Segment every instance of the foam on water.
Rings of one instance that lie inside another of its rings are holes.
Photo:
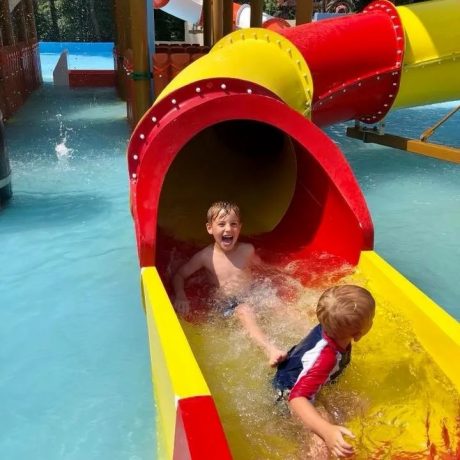
[[[371,332],[353,347],[352,362],[335,385],[329,385],[321,391],[318,402],[333,418],[336,423],[349,427],[357,437],[352,442],[357,452],[355,458],[365,460],[381,458],[428,458],[431,451],[453,460],[459,442],[459,395],[418,343],[408,320],[399,313],[397,307],[377,298],[376,318]],[[290,416],[287,406],[282,403],[275,403],[275,394],[270,384],[275,371],[269,367],[265,356],[248,338],[235,318],[226,318],[210,309],[205,321],[195,324],[183,321],[183,325],[216,402],[234,457],[240,460],[263,459],[296,460],[313,457],[309,452],[310,438]],[[280,347],[287,349],[299,341],[316,323],[315,306],[323,290],[330,285],[327,277],[313,287],[305,287],[284,268],[269,278],[260,276],[247,301],[255,308],[261,326]],[[338,283],[366,284],[366,280],[346,266],[338,269],[335,273],[343,276]]]

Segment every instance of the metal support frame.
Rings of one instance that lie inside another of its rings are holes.
[[[455,147],[426,142],[427,138],[432,135],[437,128],[460,109],[460,105],[453,110],[433,126],[424,131],[420,137],[420,140],[384,133],[384,125],[383,121],[374,127],[370,128],[362,126],[359,122],[356,122],[354,127],[347,128],[346,133],[348,137],[354,138],[362,141],[366,143],[373,143],[403,150],[413,153],[455,163],[460,163],[460,149]]]
[[[425,130],[420,137],[420,140],[425,142],[430,136],[434,134],[435,130],[440,126],[446,121],[460,109],[460,105],[459,105],[448,113],[448,114],[441,119],[431,127]]]

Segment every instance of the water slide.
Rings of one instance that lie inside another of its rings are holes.
[[[218,395],[221,382],[216,382],[217,369],[209,370],[206,357],[216,353],[199,344],[206,339],[207,327],[177,317],[171,304],[169,284],[172,260],[178,253],[182,259],[207,242],[202,219],[209,203],[224,198],[240,203],[244,217],[244,237],[259,247],[268,262],[285,266],[320,263],[326,271],[340,264],[354,268],[347,278],[366,285],[378,301],[377,318],[368,343],[375,353],[357,353],[355,374],[363,364],[363,375],[352,391],[379,399],[381,404],[366,420],[378,420],[369,428],[360,417],[347,421],[366,448],[363,458],[443,458],[460,458],[460,431],[458,415],[460,383],[460,324],[401,275],[373,250],[373,225],[364,197],[342,152],[320,128],[351,119],[371,124],[380,121],[393,109],[460,99],[459,10],[457,0],[439,0],[398,7],[384,0],[377,0],[360,13],[282,30],[252,29],[238,30],[220,40],[209,53],[183,70],[164,90],[134,130],[128,149],[131,203],[141,270],[142,291],[148,326],[154,392],[158,410],[159,458],[225,459],[230,458],[272,458],[267,454],[254,454],[250,441],[258,435],[257,423],[239,431],[240,420],[225,404],[230,395]],[[286,423],[285,417],[271,415],[276,427],[263,443]],[[413,334],[388,355],[404,329]],[[381,361],[385,360],[385,373],[372,390],[372,377],[382,372]],[[417,398],[413,387],[419,381],[427,396]],[[397,405],[391,397],[395,391],[402,395]],[[265,381],[270,373],[264,372],[256,380]],[[397,425],[409,413],[409,422]],[[215,347],[223,340],[216,334]],[[397,447],[391,443],[403,435]]]

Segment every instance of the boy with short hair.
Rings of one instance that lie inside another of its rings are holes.
[[[208,209],[206,226],[207,232],[214,238],[214,242],[197,253],[177,271],[173,279],[173,286],[175,293],[174,307],[179,314],[187,314],[189,310],[189,303],[184,288],[185,280],[201,268],[205,268],[210,276],[211,282],[221,290],[224,296],[224,312],[226,316],[234,313],[248,333],[252,340],[262,348],[268,356],[270,365],[274,366],[286,358],[286,353],[277,348],[274,344],[270,342],[257,323],[255,315],[249,304],[245,302],[245,298],[253,282],[250,268],[260,262],[252,244],[238,242],[238,240],[242,226],[239,207],[235,203],[225,202],[216,202]]]
[[[371,329],[375,311],[375,300],[366,289],[353,285],[342,285],[327,289],[321,296],[318,302],[316,311],[319,323],[298,345],[289,350],[287,359],[279,365],[273,383],[281,398],[287,396],[291,412],[297,416],[305,427],[320,437],[322,441],[314,437],[316,453],[314,459],[320,459],[319,449],[325,445],[336,457],[345,457],[353,454],[353,447],[343,439],[343,435],[354,437],[347,428],[333,424],[321,416],[313,405],[316,394],[323,385],[337,378],[350,361],[352,341],[358,341]]]

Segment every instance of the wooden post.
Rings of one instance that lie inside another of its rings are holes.
[[[202,12],[203,16],[203,42],[205,46],[213,46],[213,40],[212,33],[213,35],[212,22],[212,0],[203,0],[203,8]]]
[[[29,43],[36,43],[38,40],[34,11],[33,0],[26,0],[25,4],[26,12],[26,17],[28,33],[28,39]]]
[[[12,21],[11,16],[9,9],[9,0],[0,0],[0,23],[1,31],[3,39],[3,46],[11,45],[15,44],[15,39]]]
[[[313,0],[297,0],[296,5],[296,25],[304,24],[305,23],[309,23],[312,21],[313,11]]]
[[[232,32],[233,30],[233,1],[231,0],[223,0],[223,34],[224,36]]]
[[[147,29],[147,16],[145,0],[131,0],[130,4],[131,14],[131,38],[133,57],[133,72],[131,76],[134,84],[134,105],[133,109],[134,121],[137,123],[151,105],[150,92],[150,81],[151,79],[148,60]]]
[[[223,37],[223,0],[212,0],[212,19],[213,41],[213,45]]]
[[[19,26],[17,32],[17,41],[20,42],[24,42],[28,43],[29,39],[28,38],[28,31],[26,18],[25,13],[25,5],[23,1],[22,1],[17,5],[16,10],[16,12],[18,20]]]
[[[122,100],[126,100],[126,74],[123,67],[124,55],[127,48],[127,27],[125,23],[127,19],[126,3],[125,0],[114,0],[114,17],[116,26],[115,35],[116,60],[117,86],[118,94]]]
[[[261,27],[262,25],[263,4],[263,0],[251,0],[250,3],[251,10],[250,19],[250,27]]]

